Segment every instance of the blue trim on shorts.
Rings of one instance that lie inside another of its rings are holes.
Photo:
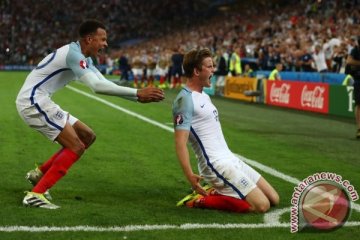
[[[32,90],[30,98],[31,104],[31,105],[35,104],[34,99],[35,92],[37,88],[57,74],[64,71],[69,70],[71,69],[69,68],[61,68],[63,69],[58,69],[58,70],[54,72],[49,75],[43,80],[34,86],[33,90]]]
[[[53,53],[52,57],[45,63],[42,65],[36,67],[35,69],[39,69],[43,68],[49,64],[55,57],[56,55],[56,51],[57,51],[56,49]]]
[[[61,131],[63,130],[63,128],[50,120],[46,113],[42,110],[38,104],[39,103],[35,103],[34,98],[35,93],[38,87],[39,87],[44,83],[50,79],[57,74],[62,72],[65,71],[70,70],[70,68],[61,68],[63,69],[58,69],[58,70],[54,72],[49,75],[43,80],[37,84],[36,84],[32,90],[30,98],[31,104],[32,105],[34,105],[39,112],[44,116],[46,121],[52,126]]]
[[[61,131],[63,130],[63,128],[55,123],[51,121],[50,120],[46,113],[43,111],[37,103],[34,104],[34,105],[39,112],[43,115],[48,123],[52,126]]]
[[[238,189],[223,176],[218,172],[210,162],[210,160],[200,139],[193,128],[191,126],[190,129],[192,133],[195,137],[200,146],[200,147],[207,162],[207,164],[212,170],[216,175],[217,177],[221,179],[228,185],[239,195],[241,199],[245,199],[245,196],[241,193],[239,189]]]

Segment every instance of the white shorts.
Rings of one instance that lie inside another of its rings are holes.
[[[17,109],[19,114],[25,122],[27,124],[44,135],[51,140],[54,141],[63,129],[68,121],[72,126],[78,119],[71,115],[67,112],[63,110],[56,104],[52,100],[43,101],[43,102],[39,104],[37,103],[29,107],[24,107],[17,105]]]
[[[217,161],[213,163],[208,163],[205,171],[200,172],[206,182],[207,182],[216,189],[216,191],[220,194],[237,198],[243,199],[256,187],[261,175],[251,167],[238,158],[234,156],[234,158]]]
[[[155,76],[155,69],[147,69],[146,72],[147,77],[154,76]]]
[[[143,69],[139,68],[133,68],[132,71],[134,76],[142,76],[143,74]]]
[[[166,75],[168,71],[168,69],[167,68],[163,69],[165,68],[161,68],[157,67],[156,70],[155,76],[156,75],[163,76],[167,76]]]

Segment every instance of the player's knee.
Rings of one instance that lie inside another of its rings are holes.
[[[85,149],[86,149],[91,145],[92,145],[96,138],[96,136],[93,130],[90,128],[86,126],[85,126],[79,122],[74,125],[75,126],[75,130],[80,141],[85,145]]]
[[[256,200],[250,203],[252,207],[252,211],[259,213],[263,213],[267,212],[270,208],[270,203],[268,199],[262,198],[257,198]]]
[[[88,132],[88,133],[86,137],[86,140],[84,142],[86,150],[88,148],[95,142],[96,138],[96,134],[92,131]]]
[[[79,139],[74,146],[70,149],[74,152],[79,156],[80,156],[84,153],[86,148],[84,143]]]
[[[255,206],[255,211],[259,213],[263,213],[267,212],[270,208],[270,203],[265,201]]]
[[[271,205],[276,206],[278,205],[280,201],[280,197],[279,197],[278,193],[274,192],[276,193],[271,197],[271,200],[270,198]]]

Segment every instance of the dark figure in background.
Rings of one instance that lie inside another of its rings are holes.
[[[182,69],[183,55],[180,51],[179,49],[175,49],[173,54],[171,57],[171,66],[172,64],[171,71],[171,83],[170,87],[172,88],[181,87],[182,81],[183,71]]]
[[[125,54],[121,54],[118,64],[119,64],[119,69],[121,73],[120,81],[128,81],[129,79],[128,71],[130,70],[130,66],[128,62],[128,59]]]
[[[354,92],[355,108],[355,115],[356,123],[357,127],[356,138],[360,140],[360,35],[357,40],[357,44],[351,51],[347,58],[346,64],[346,74],[350,74],[353,77],[354,81],[354,89],[353,94]]]

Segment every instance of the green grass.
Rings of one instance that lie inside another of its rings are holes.
[[[68,111],[92,128],[97,133],[97,141],[52,190],[55,204],[61,205],[61,209],[54,211],[24,208],[21,203],[25,190],[30,190],[30,185],[23,179],[26,172],[52,155],[59,147],[25,125],[18,115],[14,102],[17,94],[27,74],[26,72],[0,72],[1,106],[0,123],[0,160],[1,164],[0,201],[2,208],[0,212],[0,227],[11,226],[73,226],[86,225],[100,227],[139,225],[179,225],[187,223],[220,223],[259,224],[264,222],[262,214],[238,214],[207,210],[179,208],[175,207],[176,202],[189,192],[189,185],[185,179],[176,158],[172,133],[116,110],[97,101],[81,95],[66,88],[57,93],[53,98],[63,109]],[[214,97],[213,102],[218,108],[224,134],[232,151],[282,172],[290,176],[302,179],[315,172],[330,171],[341,175],[356,187],[360,188],[360,142],[354,140],[355,128],[354,120],[284,109]],[[182,230],[178,229],[123,232],[40,232],[36,233],[18,232],[7,233],[0,230],[0,239],[125,239],[209,239],[317,239],[321,238],[334,239],[347,239],[359,235],[360,231],[358,227],[344,227],[331,233],[308,233],[290,234],[290,228],[242,229],[212,229]],[[171,127],[171,104],[178,91],[168,90],[164,101],[160,103],[140,104],[113,97],[96,95],[106,100],[129,110]],[[294,185],[259,170],[280,194],[281,204],[273,210],[289,207]],[[360,221],[360,213],[353,211],[349,221]],[[85,86],[73,82],[72,86],[83,91],[90,92]],[[280,218],[285,222],[289,222],[289,212]],[[192,155],[194,170],[196,164]]]

